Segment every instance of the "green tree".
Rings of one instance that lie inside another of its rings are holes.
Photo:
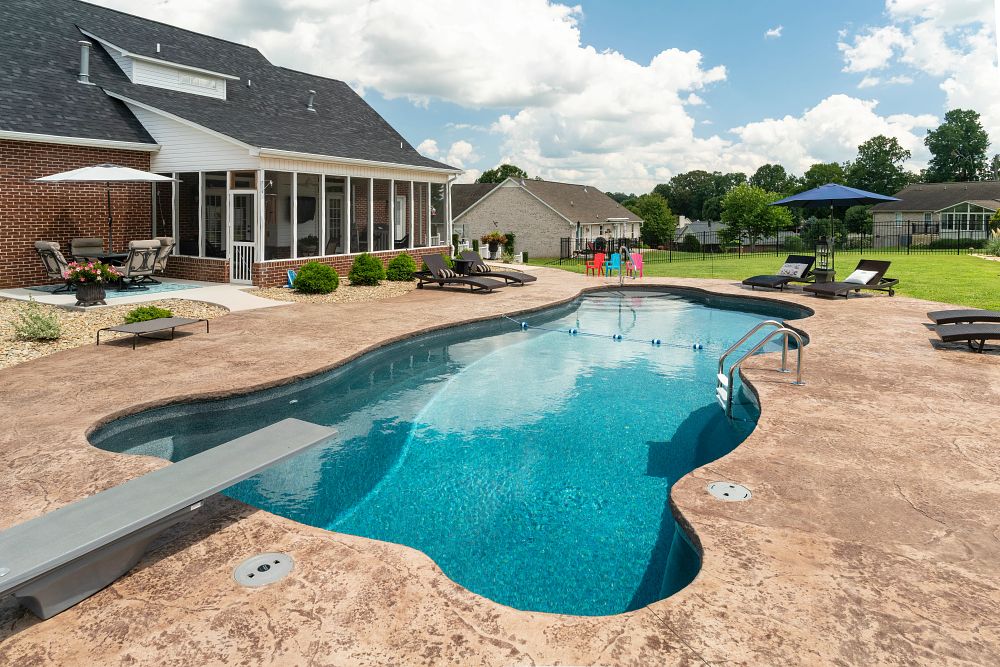
[[[859,145],[857,158],[846,166],[846,182],[848,186],[885,195],[891,195],[897,192],[910,182],[911,176],[903,169],[902,164],[911,157],[911,153],[900,145],[896,138],[878,134]]]
[[[717,221],[721,220],[723,196],[715,196],[704,201],[700,218],[701,220],[712,221]]]
[[[799,191],[806,191],[829,183],[846,184],[846,175],[843,166],[835,162],[831,163],[818,163],[814,164],[804,173],[799,186]]]
[[[990,180],[1000,180],[1000,154],[995,154],[991,160],[988,168],[987,179]]]
[[[793,219],[790,212],[784,206],[769,206],[770,203],[783,197],[781,193],[769,192],[759,187],[747,184],[738,186],[729,192],[723,200],[722,220],[728,226],[718,234],[725,243],[732,243],[742,238],[752,244],[761,238],[773,234],[779,230],[791,227]]]
[[[785,169],[782,165],[769,163],[761,166],[755,172],[749,179],[748,184],[769,192],[785,194],[790,194],[795,188],[797,184],[797,179],[793,176],[787,173]]]
[[[528,178],[528,174],[523,169],[511,164],[501,164],[498,167],[484,171],[476,181],[478,183],[499,183],[510,177],[517,178]]]
[[[620,204],[623,204],[629,201],[634,201],[637,197],[634,193],[630,194],[627,194],[623,192],[607,192],[606,195]]]
[[[871,233],[872,229],[872,217],[870,211],[870,206],[859,205],[847,208],[844,217],[845,226],[848,232],[857,233],[863,232]]]
[[[673,239],[678,219],[673,215],[666,199],[657,193],[640,195],[628,209],[643,219],[641,233],[642,241],[651,246],[665,245]]]
[[[979,180],[988,171],[987,154],[990,144],[989,138],[980,121],[980,114],[973,110],[954,109],[947,112],[943,123],[934,130],[928,131],[924,141],[932,156],[928,164],[926,179],[930,182],[969,181]]]
[[[724,174],[719,172],[709,172],[702,170],[693,170],[675,175],[668,183],[657,185],[653,191],[667,199],[674,213],[693,219],[704,218],[705,205],[711,199],[723,196],[736,185],[746,182],[746,175],[738,172]]]

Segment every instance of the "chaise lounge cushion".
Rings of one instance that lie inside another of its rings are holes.
[[[862,270],[858,269],[853,272],[841,282],[863,285],[867,285],[878,273],[877,271],[867,270]]]
[[[786,262],[779,270],[777,275],[785,277],[800,278],[804,276],[810,265],[803,263],[798,263]]]

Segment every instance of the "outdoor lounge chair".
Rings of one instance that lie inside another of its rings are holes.
[[[521,272],[509,270],[496,270],[486,265],[479,253],[468,249],[460,254],[461,259],[471,262],[471,273],[504,280],[509,284],[511,283],[522,286],[526,283],[536,281],[537,277],[533,275]]]
[[[863,289],[888,292],[889,296],[894,296],[894,286],[899,283],[898,279],[885,278],[885,274],[888,270],[891,262],[879,260],[867,260],[861,259],[854,272],[844,281],[825,283],[816,283],[804,286],[802,290],[814,293],[818,296],[828,296],[832,297],[841,296],[848,298],[850,292],[859,292]]]
[[[948,324],[935,327],[935,331],[942,342],[966,342],[972,351],[979,353],[991,348],[985,348],[985,341],[990,340],[1000,340],[1000,323],[965,323],[963,324]]]
[[[35,247],[43,264],[48,278],[54,281],[62,282],[63,286],[56,289],[52,293],[69,292],[75,288],[70,281],[64,275],[68,268],[68,263],[62,254],[58,242],[42,241],[36,241]]]
[[[104,255],[103,239],[94,237],[82,237],[71,239],[71,254],[77,261],[94,259]]]
[[[811,282],[812,268],[816,257],[808,255],[789,255],[777,275],[760,275],[751,277],[742,281],[742,285],[747,285],[754,289],[758,287],[783,290],[791,282]]]
[[[495,289],[504,287],[505,283],[491,278],[461,275],[456,273],[445,265],[443,257],[439,254],[425,255],[424,261],[429,270],[425,272],[419,272],[414,275],[418,278],[418,288],[422,288],[426,284],[436,283],[442,288],[446,285],[468,285],[472,291],[482,291],[491,292]]]
[[[162,247],[160,241],[154,240],[130,241],[128,255],[123,265],[115,267],[122,276],[119,286],[120,292],[131,288],[148,289],[141,283],[151,278],[154,271],[157,257]]]
[[[335,435],[334,429],[295,419],[287,419],[164,467],[9,528],[0,533],[0,597],[13,594],[22,605],[44,620],[74,605],[116,581],[140,561],[149,546],[162,532],[192,515],[207,498]]]
[[[1000,323],[1000,311],[976,309],[955,309],[951,310],[933,311],[927,313],[927,317],[937,325],[941,325],[961,323],[972,323],[979,322]]]
[[[154,275],[164,275],[169,257],[173,252],[175,245],[173,237],[155,237],[154,240],[158,241],[161,246],[158,251],[155,262],[154,269]],[[149,276],[144,282],[159,284],[159,281]]]

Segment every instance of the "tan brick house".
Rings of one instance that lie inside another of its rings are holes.
[[[32,244],[38,240],[59,241],[67,252],[70,237],[103,235],[105,228],[104,184],[40,184],[34,178],[99,163],[113,163],[173,176],[175,182],[113,186],[117,252],[131,239],[172,236],[178,243],[167,272],[177,277],[271,285],[284,282],[285,271],[313,258],[345,272],[357,252],[374,252],[385,260],[401,252],[440,252],[450,240],[450,186],[460,170],[422,156],[346,83],[275,66],[253,48],[73,0],[10,0],[4,4],[5,39],[0,41],[0,220],[0,287],[18,287],[46,281]]]

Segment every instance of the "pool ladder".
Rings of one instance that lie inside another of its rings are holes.
[[[792,384],[803,385],[802,376],[803,352],[804,344],[802,336],[796,331],[788,327],[782,322],[775,320],[766,320],[758,324],[748,331],[742,338],[730,347],[720,356],[718,366],[716,396],[727,417],[732,418],[733,400],[733,390],[735,373],[740,367],[744,361],[777,336],[781,336],[783,341],[780,373],[789,373],[787,362],[789,343],[789,338],[795,339],[797,348],[796,369],[796,379]],[[766,327],[774,327],[767,335],[731,365],[728,371],[724,371],[724,363],[730,354],[757,332]]]

